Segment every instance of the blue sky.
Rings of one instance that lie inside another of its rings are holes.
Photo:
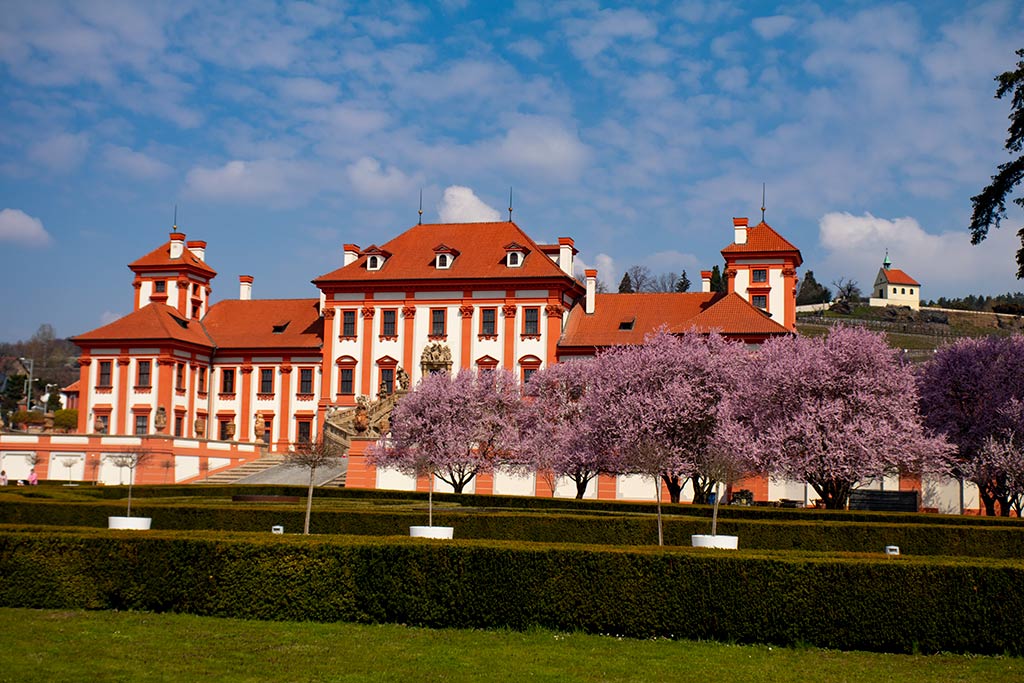
[[[1015,65],[1014,50],[1023,46],[1024,7],[1018,2],[824,3],[691,2],[618,4],[589,2],[433,3],[37,2],[5,2],[0,20],[0,341],[27,338],[44,322],[64,337],[84,332],[131,310],[133,292],[127,264],[167,239],[176,205],[180,230],[208,242],[207,260],[217,271],[213,299],[237,297],[239,273],[255,276],[254,297],[316,297],[309,280],[342,264],[342,243],[379,244],[416,222],[421,188],[426,222],[507,217],[508,189],[514,187],[515,220],[540,242],[572,235],[585,263],[613,288],[630,264],[691,274],[719,262],[735,216],[760,217],[762,181],[767,184],[767,221],[798,246],[820,282],[851,277],[867,289],[885,253],[923,283],[925,297],[1024,290],[1014,277],[1019,211],[981,247],[968,245],[969,200],[1008,156],[1003,148],[1010,102],[994,100],[994,75]]]

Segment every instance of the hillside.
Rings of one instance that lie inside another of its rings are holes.
[[[916,312],[904,307],[893,307],[881,308],[865,306],[858,306],[846,314],[830,311],[822,313],[806,313],[797,315],[797,332],[805,336],[819,336],[826,333],[829,327],[836,324],[845,324],[863,326],[873,330],[884,332],[891,346],[905,350],[908,358],[915,361],[923,361],[930,357],[935,349],[958,338],[991,335],[1005,335],[1024,332],[1024,317],[1016,315],[934,308],[923,308]]]

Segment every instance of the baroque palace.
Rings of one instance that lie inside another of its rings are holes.
[[[135,310],[119,320],[73,338],[82,350],[79,381],[66,389],[80,412],[77,434],[4,435],[0,455],[12,479],[33,462],[43,478],[118,483],[125,475],[102,456],[129,450],[144,450],[157,456],[136,472],[137,483],[191,482],[291,448],[322,433],[351,445],[347,486],[404,488],[416,485],[396,473],[376,472],[361,455],[374,432],[346,429],[353,416],[366,415],[433,369],[507,368],[525,380],[539,367],[616,345],[639,343],[654,329],[713,331],[750,344],[795,331],[797,269],[802,263],[800,251],[764,222],[751,227],[746,218],[735,218],[729,244],[722,251],[728,293],[711,292],[709,271],[702,272],[700,292],[616,294],[597,293],[597,271],[586,269],[583,283],[574,278],[575,241],[563,236],[554,244],[538,244],[513,222],[416,225],[381,245],[344,245],[337,269],[315,278],[319,299],[253,299],[253,276],[239,275],[238,297],[211,303],[216,270],[208,263],[205,241],[190,241],[175,228],[168,241],[132,263]],[[559,494],[539,489],[539,481],[503,481],[498,473],[476,481],[477,493]],[[626,478],[609,478],[593,489],[600,497],[647,498],[647,493],[632,495]],[[758,495],[761,500],[771,495],[765,483]]]

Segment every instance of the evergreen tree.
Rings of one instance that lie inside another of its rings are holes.
[[[972,235],[972,244],[978,244],[986,238],[989,228],[993,226],[998,228],[1002,219],[1006,217],[1006,200],[1016,186],[1024,180],[1024,157],[1021,153],[1024,148],[1024,48],[1015,51],[1019,59],[1015,70],[1005,72],[996,77],[997,82],[996,97],[1000,99],[1008,93],[1012,93],[1009,133],[1005,143],[1005,149],[1018,156],[998,166],[998,173],[991,177],[992,182],[977,195],[972,198],[973,212],[969,229]],[[1024,279],[1024,231],[1021,231],[1022,245],[1016,256],[1018,266],[1017,279]],[[1020,207],[1024,207],[1024,196],[1011,200]]]
[[[625,293],[634,293],[633,287],[629,272],[626,272],[623,276],[618,287],[618,293],[622,294]]]
[[[721,274],[719,267],[715,265],[712,270],[710,285],[712,292],[726,293],[727,287],[724,279]]]
[[[801,281],[796,300],[797,305],[804,305],[821,303],[825,303],[831,300],[832,296],[831,291],[826,287],[817,282],[813,275],[813,271],[808,270],[805,276]]]
[[[675,291],[680,293],[689,291],[691,283],[687,275],[685,270],[683,270],[680,275],[676,283],[675,287]]]

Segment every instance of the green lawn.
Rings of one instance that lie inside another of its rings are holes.
[[[157,681],[166,682],[206,680],[255,681],[605,681],[888,681],[1007,681],[1024,679],[1024,659],[950,655],[914,656],[748,646],[663,640],[645,641],[541,631],[528,632],[431,630],[390,625],[370,625],[258,622],[155,614],[0,609],[0,681]]]

